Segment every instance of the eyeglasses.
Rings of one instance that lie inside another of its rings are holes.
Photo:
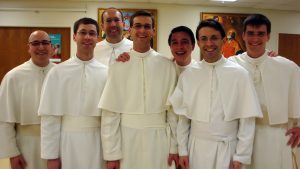
[[[140,29],[145,28],[143,29],[148,30],[152,29],[152,25],[150,24],[144,24],[146,25],[138,24],[134,24],[132,27],[135,29],[139,30]]]
[[[41,45],[44,46],[49,46],[51,43],[52,42],[47,40],[44,40],[40,41],[33,41],[28,43],[31,44],[31,45],[36,47]]]
[[[83,37],[87,35],[89,35],[91,37],[96,37],[97,35],[98,34],[94,31],[88,31],[90,32],[86,31],[80,31],[76,32],[81,36],[83,36]]]
[[[213,42],[217,42],[217,41],[222,39],[222,38],[218,36],[212,35],[211,37],[203,36],[201,36],[199,40],[206,43],[206,42],[210,41]]]

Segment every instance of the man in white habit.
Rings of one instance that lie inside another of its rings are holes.
[[[40,106],[38,112],[41,117],[41,157],[48,160],[48,169],[103,169],[104,162],[102,157],[100,119],[101,113],[97,106],[106,81],[107,71],[107,67],[94,59],[93,56],[99,30],[97,22],[90,18],[81,18],[75,22],[73,30],[74,30],[73,39],[77,45],[77,50],[76,55],[64,62],[58,65],[50,71],[46,78],[42,89]]]
[[[242,36],[248,52],[229,58],[244,67],[250,74],[254,83],[255,87],[263,114],[263,119],[256,119],[256,132],[253,150],[253,161],[250,167],[252,169],[292,169],[293,165],[292,148],[296,146],[299,147],[300,129],[297,124],[297,118],[300,118],[300,69],[295,63],[281,56],[273,57],[269,57],[267,54],[266,43],[270,40],[271,22],[267,17],[261,14],[251,14],[244,22],[243,34]]]
[[[154,34],[154,20],[152,15],[145,11],[138,11],[130,18],[130,34],[133,40],[133,50],[129,51],[130,60],[124,63],[120,62],[116,62],[110,66],[107,82],[100,101],[99,106],[102,110],[102,119],[101,130],[104,160],[107,160],[107,169],[168,169],[168,163],[176,159],[177,155],[176,131],[177,117],[172,111],[170,106],[167,101],[175,86],[176,82],[175,64],[152,49],[151,50],[150,41]]]
[[[28,40],[28,52],[31,58],[29,60],[13,69],[6,74],[2,81],[0,89],[0,158],[10,158],[10,164],[12,169],[46,169],[46,161],[40,158],[40,119],[38,116],[37,112],[40,100],[40,93],[44,79],[49,70],[55,65],[49,62],[49,59],[53,53],[53,49],[50,40],[50,38],[47,33],[41,30],[38,30],[31,33]]]
[[[101,18],[101,27],[102,29],[105,33],[105,39],[100,42],[98,42],[95,48],[94,53],[96,60],[106,65],[108,65],[112,64],[117,57],[124,52],[129,52],[133,45],[132,41],[127,39],[128,38],[123,37],[123,31],[125,24],[123,19],[123,15],[121,11],[115,8],[111,7],[112,8],[108,8],[102,13]]]
[[[180,158],[179,163],[183,169],[239,169],[246,164],[250,164],[251,160],[252,148],[255,126],[255,117],[262,116],[254,88],[247,71],[240,66],[232,62],[225,59],[221,54],[221,50],[224,43],[225,31],[219,22],[211,19],[199,22],[196,32],[197,43],[200,48],[203,59],[201,62],[194,64],[181,73],[177,86],[169,100],[171,103],[175,112],[179,115],[179,120],[177,130],[177,134],[179,154]]]

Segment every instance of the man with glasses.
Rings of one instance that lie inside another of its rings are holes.
[[[180,75],[177,86],[169,100],[172,105],[174,110],[179,116],[177,131],[178,147],[180,158],[179,162],[182,169],[241,169],[242,165],[250,163],[255,126],[255,117],[262,116],[261,113],[254,88],[246,70],[234,63],[225,59],[221,52],[225,36],[225,32],[220,23],[212,19],[200,21],[196,31],[197,42],[203,57],[202,61],[189,67]]]
[[[253,151],[253,161],[250,167],[252,169],[293,169],[292,154],[292,148],[300,146],[299,142],[300,136],[300,129],[297,124],[297,119],[300,118],[300,68],[293,62],[280,56],[274,57],[269,57],[267,54],[266,43],[270,40],[271,22],[267,17],[261,14],[252,14],[245,19],[243,26],[243,34],[242,36],[248,52],[229,58],[247,69],[253,80],[263,114],[263,119],[256,119],[256,132]]]
[[[44,79],[49,70],[55,65],[49,62],[49,58],[53,55],[53,49],[51,44],[49,35],[45,32],[41,30],[38,30],[31,33],[28,40],[28,52],[31,58],[26,62],[16,67],[7,73],[3,79],[1,84],[0,91],[0,158],[10,158],[10,164],[12,169],[46,169],[46,161],[40,158],[40,118],[38,117],[37,112],[40,100],[40,93]]]
[[[138,11],[132,15],[130,22],[130,34],[133,40],[133,50],[129,51],[130,60],[124,63],[118,62],[111,64],[107,82],[100,101],[99,106],[102,110],[102,126],[101,124],[103,147],[103,152],[104,158],[107,162],[107,169],[168,169],[168,163],[177,157],[176,129],[177,119],[176,115],[172,112],[170,106],[167,101],[168,97],[172,93],[176,83],[176,73],[174,63],[152,49],[150,43],[155,32],[154,27],[154,20],[152,15],[145,11]]]
[[[41,157],[48,160],[48,169],[103,169],[103,163],[100,132],[100,119],[101,113],[97,107],[106,80],[107,72],[107,67],[94,59],[94,48],[96,44],[99,31],[98,24],[96,21],[90,18],[81,18],[75,22],[73,38],[77,45],[77,49],[76,56],[72,57],[66,61],[58,65],[50,71],[46,78],[42,89],[40,106],[38,112],[41,117]]]
[[[105,39],[98,43],[97,44],[94,51],[96,60],[106,65],[110,65],[121,53],[125,52],[129,52],[132,47],[132,41],[131,41],[124,37],[123,36],[124,23],[123,18],[122,12],[115,8],[111,8],[113,7],[107,9],[102,13],[101,18],[102,23],[101,24],[102,29],[105,33]]]

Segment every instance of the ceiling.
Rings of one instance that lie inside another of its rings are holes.
[[[300,0],[238,0],[235,2],[217,2],[209,0],[60,0],[58,1],[72,2],[70,1],[77,2],[133,2],[154,3],[174,4],[195,5],[216,6],[237,7],[253,8],[260,9],[267,9],[280,10],[299,11],[300,13]],[[12,1],[19,1],[21,0],[9,0]],[[35,1],[33,0],[25,0],[28,1]],[[0,1],[4,1],[5,0],[0,0]],[[23,3],[25,1],[23,0],[22,0]],[[41,0],[37,1],[41,2]],[[51,0],[54,1],[56,0]]]

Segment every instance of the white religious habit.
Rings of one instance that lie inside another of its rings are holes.
[[[46,161],[40,158],[40,119],[37,114],[37,112],[40,100],[40,94],[43,82],[45,77],[48,72],[54,65],[53,63],[49,63],[46,67],[40,67],[34,64],[31,59],[26,62],[16,67],[7,73],[4,77],[1,84],[0,91],[0,158],[10,158],[22,154],[25,159],[27,164],[27,168],[34,169],[46,169]]]
[[[62,169],[104,169],[104,164],[102,155],[100,127],[101,126],[100,119],[101,113],[97,106],[105,84],[107,75],[107,67],[101,63],[97,62],[94,58],[88,61],[83,61],[75,56],[58,65],[50,71],[45,80],[42,91],[40,106],[38,112],[41,117],[41,157],[44,159],[55,159],[60,158],[62,163]]]
[[[264,117],[263,119],[256,119],[256,128],[253,152],[253,162],[250,168],[255,169],[264,169],[268,168],[277,169],[293,169],[292,156],[292,150],[287,144],[290,136],[285,136],[289,124],[291,126],[295,119],[300,118],[300,69],[295,63],[281,56],[273,57],[269,57],[266,52],[261,56],[254,59],[247,55],[247,52],[230,58],[233,61],[247,69],[251,76],[254,83]]]
[[[187,69],[180,75],[177,86],[169,100],[173,107],[175,113],[179,115],[179,120],[177,130],[178,147],[180,156],[189,156],[190,169],[230,169],[230,162],[237,161],[243,164],[250,164],[251,160],[252,147],[255,127],[255,117],[261,117],[262,115],[255,92],[254,88],[246,70],[240,66],[223,58],[214,63],[209,63],[202,61],[195,64]]]
[[[126,38],[123,38],[122,41],[121,41],[117,43],[110,43],[105,39],[100,42],[97,43],[95,48],[94,51],[94,56],[96,60],[103,64],[108,66],[115,62],[115,59],[118,58],[119,55],[125,52],[129,52],[132,48],[134,43]]]
[[[175,64],[152,49],[151,49],[143,54],[133,50],[129,54],[131,59],[127,62],[116,62],[109,67],[108,79],[98,107],[102,109],[102,138],[104,159],[109,161],[116,160],[120,160],[121,169],[168,169],[167,161],[169,153],[173,154],[177,153],[176,133],[177,116],[173,113],[167,100],[170,95],[173,91],[176,84]]]

